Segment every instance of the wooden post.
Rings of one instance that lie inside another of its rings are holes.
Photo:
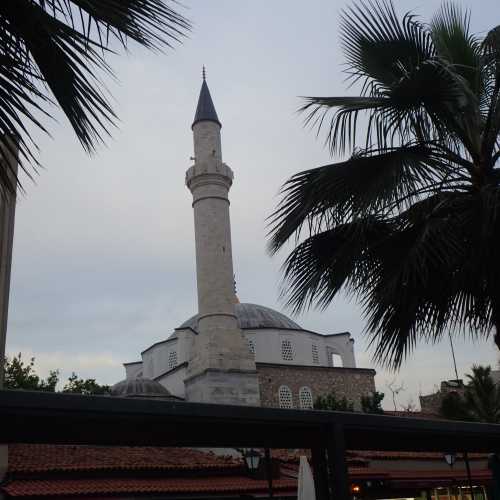
[[[269,498],[273,498],[273,465],[271,457],[270,449],[266,447],[265,451],[266,473],[268,484],[268,488]]]
[[[314,446],[311,450],[314,481],[315,485],[316,497],[317,500],[329,500],[328,477],[328,468],[326,458],[326,450],[324,446]]]
[[[5,169],[7,175],[10,179],[14,190],[13,194],[6,191],[3,198],[0,198],[0,390],[4,385],[4,374],[5,354],[9,300],[12,255],[16,198],[18,166],[18,143],[6,135],[0,138],[0,168]],[[4,478],[8,468],[8,446],[0,443],[0,482]]]
[[[463,456],[466,467],[468,482],[470,490],[470,494],[471,500],[474,500],[474,496],[472,480],[470,465],[467,452],[463,452]]]
[[[343,426],[336,423],[328,427],[327,444],[328,460],[330,483],[330,498],[337,500],[351,500],[348,475],[348,470],[346,458],[345,439]]]
[[[13,241],[16,200],[16,192],[12,193],[6,191],[0,201],[0,389],[3,389],[4,379],[4,367],[8,312]],[[18,147],[17,142],[5,135],[0,140],[0,168],[5,169],[7,175],[11,179],[15,191],[17,183],[18,162],[17,155]]]

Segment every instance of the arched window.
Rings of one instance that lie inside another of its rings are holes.
[[[293,401],[292,392],[288,386],[282,385],[279,389],[279,407],[282,408],[286,408],[288,409],[293,408]]]
[[[281,349],[282,359],[286,361],[292,361],[294,357],[293,354],[293,350],[291,341],[287,339],[283,339],[281,342]]]
[[[343,367],[343,363],[342,358],[339,354],[333,353],[331,355],[332,362],[332,366],[335,367]]]
[[[255,357],[255,344],[254,340],[250,339],[247,339],[248,345],[249,350],[251,354]]]
[[[312,409],[313,407],[313,399],[311,389],[308,387],[302,387],[299,392],[299,396],[300,408],[303,409]]]
[[[176,351],[172,351],[169,353],[168,362],[168,368],[169,370],[175,368],[177,365],[177,353]]]
[[[314,344],[312,344],[312,358],[313,364],[319,364],[319,357],[318,346]]]

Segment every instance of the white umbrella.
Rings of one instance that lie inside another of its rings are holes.
[[[315,500],[315,489],[313,477],[312,472],[307,459],[305,456],[301,456],[300,459],[299,471],[298,480],[298,493],[297,500]]]

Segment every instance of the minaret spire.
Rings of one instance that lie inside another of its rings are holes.
[[[221,140],[221,126],[206,81],[206,74],[204,68],[202,74],[203,79],[192,129],[194,142],[195,163],[186,173],[186,185],[192,193],[195,229],[197,283],[198,299],[198,334],[194,340],[192,357],[189,362],[188,375],[185,383],[188,400],[206,402],[248,405],[259,405],[260,396],[255,363],[242,332],[238,325],[235,309],[235,296],[228,192],[233,182],[233,171],[222,161]]]
[[[196,123],[203,121],[210,121],[218,124],[220,128],[222,126],[217,115],[208,86],[206,80],[206,76],[205,67],[203,66],[202,74],[202,78],[203,78],[197,106],[193,123],[192,128],[194,127]]]

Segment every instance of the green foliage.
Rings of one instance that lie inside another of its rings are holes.
[[[338,398],[333,391],[325,396],[318,396],[314,403],[314,409],[322,410],[337,411],[354,412],[354,407],[353,403],[344,396],[342,398]]]
[[[314,402],[314,409],[333,411],[337,411],[354,412],[354,404],[344,396],[339,399],[333,391],[323,396],[318,396]],[[382,408],[381,403],[384,397],[383,393],[375,391],[370,395],[361,397],[361,401],[362,413],[383,414],[384,412]]]
[[[375,391],[370,395],[361,397],[361,408],[364,413],[379,414],[383,414],[384,412],[381,405],[382,401],[384,398],[385,394],[377,391]]]
[[[56,105],[64,112],[83,147],[90,152],[108,136],[117,119],[102,83],[102,75],[114,76],[107,57],[121,48],[126,49],[128,41],[133,41],[147,48],[158,51],[180,41],[190,28],[190,23],[175,10],[181,4],[171,0],[1,0],[0,5],[0,96],[0,136],[6,134],[18,139],[21,165],[24,170],[30,165],[36,169],[38,163],[34,155],[36,149],[34,127],[49,133],[39,119],[51,116],[49,110]],[[13,190],[15,186],[8,174],[8,167],[0,169],[0,194]],[[15,146],[7,143],[7,147],[15,157]]]
[[[63,388],[62,392],[67,393],[74,393],[86,395],[97,395],[108,394],[110,391],[110,387],[107,385],[101,385],[96,382],[95,379],[82,379],[78,378],[77,374],[73,372],[71,376],[68,379],[68,381]]]
[[[469,14],[446,2],[428,24],[409,14],[399,16],[390,0],[357,2],[342,13],[341,39],[352,85],[359,85],[359,96],[307,98],[303,108],[308,123],[327,130],[327,140],[332,153],[351,156],[344,160],[297,173],[283,185],[281,202],[270,218],[270,250],[273,254],[291,241],[295,246],[284,262],[283,294],[295,312],[313,306],[326,308],[341,289],[361,302],[367,322],[366,330],[375,349],[375,361],[397,369],[419,341],[438,342],[447,331],[486,337],[497,326],[496,344],[500,346],[500,233],[500,26],[482,37],[470,32]]]
[[[500,423],[500,386],[496,385],[491,375],[491,366],[484,367],[475,365],[472,369],[472,374],[467,376],[468,382],[465,388],[463,396],[456,392],[448,393],[442,400],[440,411],[441,415],[447,418],[455,420],[465,420],[481,422]]]
[[[57,370],[51,371],[47,379],[41,379],[36,373],[34,368],[35,358],[31,358],[28,364],[23,361],[21,353],[11,359],[5,358],[5,362],[4,371],[5,375],[4,386],[7,389],[17,389],[35,391],[54,392],[59,379],[59,373]]]
[[[21,353],[11,359],[5,358],[4,372],[5,376],[4,387],[8,389],[37,391],[56,392],[56,387],[59,381],[59,370],[51,370],[47,379],[43,379],[35,372],[35,359],[33,356],[27,364],[22,358]],[[108,394],[110,390],[109,385],[100,385],[93,379],[81,379],[73,372],[61,392],[88,395],[95,395]]]

